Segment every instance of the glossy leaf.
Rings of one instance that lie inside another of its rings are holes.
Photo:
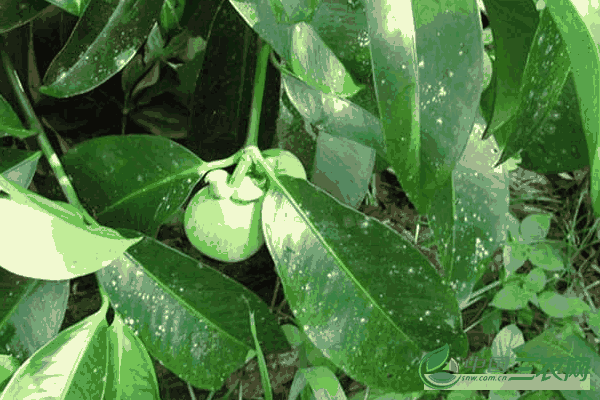
[[[296,318],[311,341],[334,363],[355,379],[370,385],[400,392],[423,388],[416,366],[423,352],[439,347],[441,338],[448,341],[455,353],[462,354],[467,350],[466,337],[462,333],[459,313],[453,293],[448,286],[443,285],[439,274],[421,253],[395,231],[378,221],[341,204],[308,182],[281,175],[265,196],[262,214],[265,239],[283,286],[286,298]]]
[[[365,10],[369,27],[370,45],[377,96],[382,128],[389,153],[388,160],[398,174],[402,187],[418,210],[422,211],[422,204],[416,197],[416,189],[420,184],[421,160],[419,102],[419,88],[418,84],[416,28],[413,18],[412,2],[393,2],[385,0],[366,0]],[[395,57],[387,57],[392,53]],[[396,25],[391,29],[392,24]]]
[[[387,157],[387,146],[378,119],[372,114],[348,100],[340,98],[332,94],[325,94],[311,87],[293,76],[284,74],[282,78],[282,84],[293,105],[307,122],[314,125],[319,130],[325,131],[331,135],[350,140],[372,148],[383,158]]]
[[[50,96],[62,98],[73,96],[90,91],[103,83],[120,71],[134,56],[147,37],[159,14],[163,0],[151,0],[140,2],[133,0],[118,1],[112,0],[108,2],[100,1],[92,1],[85,9],[66,44],[50,65],[43,79],[44,86],[40,87],[40,92]]]
[[[315,157],[315,170],[312,176],[311,182],[327,191],[344,204],[356,208],[362,203],[372,178],[375,161],[375,151],[370,148],[349,140],[331,136],[325,132],[321,132],[317,139],[317,147]]]
[[[108,136],[87,141],[72,149],[61,159],[65,169],[70,176],[82,203],[100,223],[108,226],[135,229],[153,237],[160,225],[177,211],[185,201],[206,171],[204,162],[186,148],[168,139],[149,135],[129,135],[125,136]]]
[[[283,75],[283,85],[289,98],[311,130],[313,127],[319,132],[316,142],[316,149],[314,159],[314,170],[311,178],[312,182],[332,193],[338,199],[348,205],[354,207],[362,201],[366,192],[368,183],[371,177],[376,151],[378,158],[386,160],[386,146],[378,119],[362,108],[351,102],[331,94],[326,94],[309,86],[291,75]]]
[[[448,182],[467,142],[479,104],[480,91],[483,80],[483,48],[479,12],[474,2],[466,0],[455,3],[450,8],[434,2],[414,2],[414,11],[410,2],[393,2],[385,0],[366,1],[366,11],[369,23],[371,52],[373,57],[374,76],[382,125],[388,147],[388,159],[397,174],[403,189],[420,213],[426,213],[438,187]],[[463,32],[459,37],[451,33],[456,25],[460,25]],[[388,54],[396,54],[392,59]]]
[[[505,125],[515,128],[510,130],[501,130],[502,134],[495,135],[503,152],[497,164],[502,163],[519,152],[524,147],[525,143],[529,143],[538,133],[556,106],[564,87],[570,71],[570,62],[565,43],[562,39],[550,13],[544,9],[534,37],[522,78],[518,108],[512,117],[513,123]],[[543,127],[545,129],[553,131],[557,127],[551,124]]]
[[[480,138],[484,128],[484,119],[479,115],[469,141],[460,161],[453,172],[453,179],[444,186],[439,187],[427,215],[436,239],[440,261],[446,272],[447,278],[454,289],[460,304],[468,298],[474,285],[485,271],[484,260],[490,258],[494,251],[506,241],[507,217],[509,210],[509,192],[508,177],[502,166],[493,168],[497,155],[494,137],[481,142]]]
[[[105,374],[102,380],[107,382],[105,396],[117,399],[131,397],[134,392],[136,397],[160,400],[159,387],[152,361],[145,347],[119,314],[115,314],[113,322],[107,330],[108,348],[108,363]]]
[[[25,278],[0,268],[0,291],[3,295],[0,304],[0,345],[6,350],[2,353],[15,357],[21,364],[57,335],[64,321],[69,293],[69,282],[65,280],[52,282]]]
[[[286,13],[285,9],[283,5],[282,0],[269,0],[270,5],[272,11],[276,18],[278,23],[280,23],[280,24],[289,22],[289,19]]]
[[[0,94],[0,138],[4,136],[12,136],[21,139],[25,139],[36,134],[34,131],[29,130],[24,127],[18,115],[14,111],[6,99]]]
[[[28,188],[32,181],[40,158],[43,152],[39,151],[35,152],[9,148],[0,148],[0,174],[10,182],[17,184],[24,188]]]
[[[188,137],[188,114],[182,109],[178,107],[174,107],[169,104],[161,104],[163,105],[150,106],[141,108],[132,113],[131,117],[134,122],[144,128],[152,134],[172,139],[180,139]]]
[[[11,184],[0,176],[0,187],[10,195],[12,199],[0,198],[0,218],[3,222],[3,228],[0,232],[0,242],[5,250],[0,254],[0,266],[8,271],[22,276],[39,279],[54,280],[70,279],[92,273],[107,266],[110,262],[121,255],[129,247],[138,242],[141,238],[124,239],[113,229],[106,227],[90,227],[85,224],[83,216],[39,195]],[[29,251],[27,247],[28,243],[36,243],[36,252]]]
[[[342,386],[333,372],[325,367],[314,367],[301,370],[300,372],[304,375],[312,391],[315,398],[322,398],[340,400],[347,400],[342,387]]]
[[[232,5],[251,28],[277,52],[282,57],[289,60],[291,56],[291,37],[293,25],[279,23],[283,17],[284,10],[280,0],[271,0],[278,3],[278,15],[273,11],[270,0],[229,0]]]
[[[539,15],[534,2],[517,0],[484,0],[486,13],[492,25],[495,50],[495,59],[491,85],[483,92],[481,101],[483,114],[488,124],[483,136],[485,140],[500,127],[508,122],[519,106],[521,82],[523,73],[533,38],[539,22]]]
[[[48,2],[65,11],[73,15],[78,17],[82,15],[86,7],[87,7],[91,0],[48,0]]]
[[[106,363],[107,349],[106,335],[107,323],[101,311],[62,332],[22,365],[13,376],[5,389],[0,396],[1,400],[24,398],[47,397],[53,398],[72,399],[86,397],[101,397],[106,384],[101,378],[102,368],[96,368],[92,375],[92,370],[98,365]],[[85,381],[85,386],[80,384]]]
[[[285,11],[288,21],[292,23],[301,22],[309,22],[311,21],[316,9],[318,8],[321,3],[321,0],[283,0],[282,5]]]
[[[312,20],[311,25],[327,45],[335,54],[356,81],[365,85],[364,89],[352,96],[351,101],[378,117],[375,88],[372,81],[372,67],[370,49],[370,40],[368,30],[368,24],[363,3],[358,1],[352,2],[341,0],[326,0],[321,3]]]
[[[554,109],[550,113],[547,119],[543,121],[538,131],[522,144],[523,148],[521,155],[522,160],[520,164],[522,168],[545,174],[550,174],[578,170],[590,164],[587,155],[587,146],[572,72],[569,75]]]
[[[247,299],[255,315],[259,339],[264,350],[269,352],[285,349],[288,345],[276,319],[259,297],[239,283],[208,266],[150,238],[146,238],[109,267],[99,271],[97,277],[109,296],[115,310],[123,319],[152,355],[182,379],[197,387],[208,390],[217,390],[229,375],[244,364],[248,351],[254,349],[248,316]]]
[[[586,2],[559,2],[555,0],[547,0],[546,7],[551,14],[561,35],[564,39],[571,63],[574,80],[577,91],[577,95],[586,138],[590,168],[590,176],[595,177],[600,176],[600,158],[598,154],[600,139],[600,105],[597,101],[600,97],[600,60],[597,45],[600,41],[600,33],[597,28],[597,23],[600,10],[599,5]],[[592,179],[590,190],[593,208],[596,215],[600,215],[600,179]]]
[[[1,355],[0,358],[0,385],[6,382],[16,371],[20,365],[17,359],[11,356]]]
[[[166,32],[170,32],[177,29],[180,26],[179,23],[182,17],[186,1],[182,0],[165,0],[161,10],[160,17],[160,25]]]
[[[421,213],[426,214],[428,207],[424,206],[419,209],[419,204],[428,204],[437,192],[437,188],[450,180],[467,146],[479,108],[479,103],[483,82],[483,48],[480,15],[475,0],[454,1],[450,7],[434,1],[417,2],[415,18],[417,38],[419,93],[421,178],[419,186],[415,189],[416,195],[410,192],[408,197],[420,199],[413,203]],[[458,36],[453,34],[456,25],[461,27],[462,34]],[[394,169],[400,177],[403,170]],[[382,113],[383,121],[389,116]]]
[[[332,94],[326,94],[313,88],[290,74],[283,73],[282,79],[287,95],[304,119],[305,126],[310,133],[312,124],[317,131],[323,131],[331,135],[349,139],[376,150],[379,165],[386,162],[386,144],[382,134],[379,120],[360,106]],[[322,2],[316,10],[310,25],[319,36],[323,35],[323,42],[329,48],[335,48],[334,54],[336,58],[352,64],[355,68],[359,65],[363,75],[371,75],[370,68],[366,19],[364,13],[351,11],[346,3],[338,1]],[[267,0],[254,0],[242,2],[231,0],[232,4],[249,25],[264,39],[269,42],[281,57],[287,60],[292,58],[290,47],[292,32],[290,25],[278,24]],[[360,198],[365,195],[361,185],[356,186],[354,182],[347,180],[343,183],[347,190],[345,196],[352,198]],[[342,172],[341,176],[331,175],[330,179],[341,182],[338,178],[347,179]],[[361,151],[358,145],[352,153]],[[363,95],[369,98],[370,90]],[[333,151],[333,147],[326,150]],[[361,173],[367,169],[363,168]]]
[[[322,40],[312,26],[306,23],[296,23],[292,32],[291,45],[292,56],[291,57],[291,65],[292,69],[297,76],[308,84],[320,90],[325,93],[332,93],[344,98],[355,95],[361,88],[355,84],[350,75],[342,64]]]
[[[119,316],[115,316],[112,326],[108,327],[105,317],[108,305],[105,301],[103,306],[98,312],[63,331],[26,361],[15,373],[0,397],[1,400],[32,398],[56,398],[71,400],[91,397],[100,398],[107,396],[114,398],[128,398],[128,393],[134,392],[139,396],[149,399],[158,399],[158,384],[151,360],[142,344],[123,323]],[[127,354],[122,352],[127,348]]]
[[[48,2],[43,0],[29,0],[25,1],[21,0],[3,0],[0,4],[0,34],[10,31],[23,25],[37,17],[45,9],[49,6]]]
[[[144,64],[149,65],[156,61],[162,55],[163,49],[166,45],[166,41],[160,28],[159,24],[155,24],[150,31],[145,44],[144,43],[143,60]]]

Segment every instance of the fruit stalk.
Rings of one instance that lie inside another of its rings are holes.
[[[257,146],[258,140],[258,131],[265,85],[267,64],[271,48],[269,44],[260,40],[260,48],[255,73],[253,98],[249,125],[247,138],[244,147],[253,146]]]
[[[230,186],[236,189],[239,188],[241,183],[246,175],[248,171],[251,167],[253,162],[251,157],[245,151],[240,161],[237,165],[233,173],[230,177],[228,183]]]

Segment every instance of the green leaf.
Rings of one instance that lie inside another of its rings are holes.
[[[462,332],[457,304],[451,289],[442,283],[441,278],[429,261],[409,242],[392,229],[378,221],[339,203],[329,195],[308,182],[286,176],[281,176],[274,180],[264,200],[262,211],[263,233],[289,304],[296,319],[310,340],[336,365],[361,382],[391,391],[421,390],[423,386],[416,366],[425,350],[439,347],[439,338],[445,338],[454,353],[464,355],[467,349],[466,337]],[[388,294],[401,293],[401,297]]]
[[[531,292],[522,288],[517,283],[511,283],[502,288],[495,296],[490,305],[491,305],[500,309],[509,310],[517,310],[525,307],[531,297]]]
[[[8,181],[19,185],[24,188],[28,188],[32,181],[36,171],[39,160],[43,153],[40,151],[33,152],[16,149],[0,147],[0,172]]]
[[[538,299],[541,309],[547,314],[552,317],[559,318],[565,318],[577,315],[580,315],[585,312],[589,312],[590,308],[588,305],[578,298],[568,298],[560,294],[551,291],[547,291],[538,295]]]
[[[447,362],[449,357],[449,347],[447,343],[441,347],[432,351],[427,353],[424,357],[424,360],[426,360],[424,371],[426,373],[431,373],[437,370],[442,368]]]
[[[149,135],[128,135],[126,136],[107,136],[86,141],[70,150],[62,159],[64,168],[70,176],[82,203],[102,225],[133,229],[153,237],[160,225],[180,208],[204,173],[205,163],[193,153],[184,147],[168,139]]]
[[[48,0],[48,3],[52,4],[61,9],[75,16],[80,17],[90,2],[90,0]]]
[[[546,174],[577,170],[589,165],[589,160],[586,156],[587,147],[574,80],[572,72],[569,74],[560,96],[556,104],[537,132],[531,136],[531,140],[524,141],[521,154],[522,160],[520,164],[522,168]]]
[[[333,94],[325,94],[311,87],[304,82],[285,73],[282,77],[282,85],[285,89],[293,105],[307,122],[314,124],[331,135],[356,142],[365,146],[373,148],[381,158],[387,157],[387,147],[378,119],[372,114],[348,100],[340,98]],[[352,118],[347,117],[352,114]]]
[[[400,2],[388,0],[368,0],[364,2],[370,34],[370,46],[372,55],[373,75],[376,87],[378,104],[385,141],[388,147],[388,160],[396,172],[404,190],[420,212],[424,212],[424,201],[419,201],[417,192],[420,186],[421,162],[418,87],[416,27],[412,19],[413,13],[412,2]],[[393,30],[386,29],[380,21],[394,20],[394,15],[405,15],[407,19]],[[394,54],[393,58],[388,58],[388,54]]]
[[[530,214],[521,222],[520,231],[520,242],[524,244],[530,244],[534,242],[540,241],[545,239],[549,231],[552,217],[552,214]]]
[[[479,104],[483,83],[483,57],[482,34],[479,11],[474,1],[468,0],[453,1],[448,4],[431,0],[415,2],[414,16],[416,28],[417,72],[419,87],[420,148],[421,169],[420,184],[416,189],[417,196],[408,190],[410,199],[422,197],[425,204],[436,194],[437,189],[454,177],[453,172],[457,168],[472,134],[472,130],[480,108]],[[421,213],[426,213],[428,207],[418,207],[422,201],[412,201]],[[461,35],[453,35],[455,26],[461,26]],[[399,169],[392,163],[398,176],[406,172]],[[383,121],[391,115],[381,112]],[[379,89],[380,80],[375,78],[375,83]],[[391,4],[398,4],[391,0]]]
[[[534,316],[533,310],[531,308],[527,307],[516,311],[518,312],[517,313],[517,320],[519,324],[527,326],[531,326],[533,322]]]
[[[555,133],[556,127],[548,118],[556,106],[570,71],[570,62],[565,43],[562,38],[550,13],[544,9],[529,52],[521,82],[518,108],[512,116],[515,129],[497,138],[503,150],[499,163],[501,163],[517,154],[525,145],[534,141],[541,146],[549,139],[544,137],[546,129],[551,133]]]
[[[74,96],[94,89],[119,72],[134,56],[146,39],[157,19],[163,2],[162,0],[151,0],[140,2],[136,0],[114,1],[92,1],[85,10],[66,44],[50,65],[43,79],[44,86],[40,87],[40,92],[50,96],[62,98]]]
[[[25,139],[36,134],[34,131],[29,130],[24,127],[18,115],[15,113],[10,104],[1,94],[0,96],[0,138],[4,136],[12,136],[21,139]]]
[[[509,276],[514,273],[530,258],[531,246],[516,242],[512,242],[508,245],[505,245],[503,249],[503,258],[504,266]]]
[[[3,320],[0,326],[1,331],[0,340],[10,346],[4,351],[17,359],[18,363],[17,368],[37,351],[58,335],[65,317],[70,290],[68,280],[57,281],[53,282],[27,278],[14,274],[0,267],[0,280],[2,284],[4,296],[3,303],[4,311]],[[0,383],[0,390],[4,390],[7,381]],[[4,367],[11,369],[10,366],[4,364]]]
[[[167,34],[168,33],[180,27],[179,23],[182,17],[184,9],[186,3],[185,0],[165,0],[160,13],[160,24]]]
[[[496,370],[500,369],[502,372],[506,372],[510,367],[514,366],[515,362],[516,356],[513,350],[517,347],[525,343],[524,337],[522,332],[515,324],[511,324],[504,327],[495,337],[492,343],[491,350],[492,348],[492,354],[496,362]]]
[[[566,43],[566,47],[571,61],[574,80],[577,88],[577,95],[586,138],[590,168],[590,176],[600,176],[600,159],[597,153],[600,141],[600,105],[597,101],[600,97],[600,61],[597,45],[600,41],[600,36],[596,27],[600,10],[597,4],[585,2],[561,2],[554,0],[547,0],[546,7],[553,17],[560,32]],[[592,179],[590,191],[594,212],[600,216],[600,179]]]
[[[509,241],[510,239],[511,243],[513,241],[519,241],[520,234],[519,233],[520,225],[520,221],[511,213],[510,212],[507,216],[508,231],[510,235]]]
[[[337,378],[332,371],[325,367],[316,367],[312,368],[304,369],[300,371],[305,377],[316,399],[323,398],[330,399],[345,400],[345,396],[341,385]]]
[[[487,14],[494,27],[493,31],[495,50],[495,59],[491,85],[483,92],[481,102],[484,116],[488,124],[482,139],[488,138],[493,133],[500,145],[504,147],[505,139],[496,132],[501,126],[509,122],[516,111],[519,104],[519,95],[522,77],[529,51],[539,20],[539,15],[534,2],[509,1],[503,0],[486,0],[485,5]]]
[[[107,227],[90,227],[85,224],[83,216],[61,205],[11,183],[0,176],[0,187],[10,195],[11,199],[0,198],[0,218],[3,222],[3,228],[0,232],[0,241],[6,249],[0,254],[0,266],[15,274],[36,279],[55,280],[69,279],[95,272],[107,266],[114,260],[122,255],[127,249],[140,241],[141,237],[133,239],[125,239],[114,230]],[[36,251],[32,252],[26,249],[27,243],[36,243]]]
[[[544,287],[547,281],[546,275],[545,274],[544,269],[540,268],[536,268],[532,270],[532,271],[528,273],[526,278],[524,281],[524,288],[532,292],[539,293]]]
[[[519,357],[524,357],[536,360],[544,360],[554,357],[567,361],[566,358],[576,358],[579,362],[583,362],[586,367],[584,373],[588,373],[590,377],[590,386],[593,390],[565,390],[561,391],[561,395],[568,400],[593,400],[597,398],[597,389],[600,382],[600,357],[595,349],[582,338],[573,333],[572,325],[567,325],[563,327],[551,327],[529,341],[522,346],[516,352]]]
[[[354,208],[359,207],[365,197],[369,184],[372,180],[374,164],[376,159],[374,150],[350,140],[346,140],[330,135],[326,132],[321,132],[317,138],[314,168],[311,182],[330,193],[341,202]]]
[[[435,236],[440,259],[461,306],[470,296],[472,288],[485,272],[485,260],[490,258],[495,250],[506,241],[506,231],[509,197],[509,191],[506,173],[502,167],[492,168],[496,157],[493,151],[496,148],[493,137],[481,142],[480,136],[483,131],[483,118],[479,116],[466,148],[453,174],[453,179],[437,189],[436,194],[427,215]]]
[[[439,188],[448,183],[468,141],[477,111],[483,82],[483,55],[482,36],[479,12],[474,2],[468,1],[453,2],[451,6],[430,1],[413,3],[382,0],[365,1],[365,10],[369,25],[374,81],[383,129],[388,147],[388,160],[394,169],[405,192],[420,213],[426,213]],[[414,15],[414,26],[409,19],[393,30],[389,30],[380,22],[390,19],[392,15]],[[460,37],[445,30],[457,25],[463,26]],[[386,54],[395,54],[394,58],[388,58]]]
[[[562,250],[554,246],[551,243],[539,242],[531,245],[531,251],[529,255],[530,261],[535,265],[547,271],[559,271],[565,269],[565,263],[563,257]]]
[[[14,374],[20,365],[19,361],[15,357],[8,355],[0,355],[0,384],[4,383],[4,382]]]
[[[313,16],[316,10],[321,4],[321,0],[283,0],[283,6],[285,10],[287,16],[287,20],[292,23],[301,22],[311,22]]]
[[[520,155],[519,154],[516,158],[512,158],[512,157],[507,160],[505,164],[504,164],[507,171],[512,171],[517,169],[522,161],[522,159]]]
[[[588,318],[588,324],[593,331],[596,335],[597,337],[600,336],[600,310],[596,310],[594,313],[590,312],[587,314]]]
[[[279,24],[289,23],[289,19],[285,11],[285,9],[281,0],[268,0],[269,3],[274,16]]]
[[[304,22],[295,24],[292,33],[292,45],[291,49],[292,53],[291,62],[292,69],[297,76],[308,84],[320,90],[325,93],[332,93],[342,97],[350,97],[357,93],[362,88],[355,84],[351,77],[342,64],[322,40],[312,26]]]
[[[29,0],[26,2],[22,2],[22,0],[3,0],[0,4],[0,34],[3,33],[8,32],[18,27],[23,25],[37,17],[43,11],[50,6],[46,0]]]
[[[100,398],[105,391],[107,382],[101,378],[105,375],[109,349],[125,346],[132,350],[132,357],[136,349],[129,348],[131,344],[127,339],[120,343],[114,343],[107,338],[107,325],[105,317],[108,305],[104,304],[99,311],[63,331],[53,340],[48,342],[22,364],[0,395],[1,400],[50,397],[59,398],[66,398],[68,393],[76,393],[75,397],[83,393],[76,384],[84,379],[88,380],[85,390],[86,395]],[[150,376],[144,373],[147,369],[138,366],[139,377],[143,383]],[[90,367],[98,363],[104,367],[95,371],[94,379],[90,379],[91,374]],[[125,377],[125,383],[132,377],[125,375],[120,377],[122,371],[117,371],[118,381]],[[71,350],[75,347],[79,348],[76,353]]]
[[[256,328],[264,353],[270,353],[288,349],[289,345],[274,316],[267,305],[253,292],[209,265],[185,255],[151,238],[147,237],[110,266],[98,272],[98,280],[110,298],[111,303],[143,343],[145,348],[168,369],[193,386],[208,390],[219,390],[226,378],[243,365],[250,350],[255,350],[248,315],[248,302],[257,322]],[[134,231],[120,230],[124,234]],[[140,314],[141,309],[147,310]]]

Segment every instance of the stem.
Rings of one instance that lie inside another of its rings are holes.
[[[265,42],[261,42],[255,73],[253,97],[248,134],[241,156],[241,160],[238,163],[232,175],[230,176],[228,184],[234,188],[238,188],[253,163],[253,159],[249,155],[245,148],[257,147],[261,111],[265,85],[267,67],[269,55],[271,48],[269,44]]]
[[[471,294],[467,300],[467,304],[461,307],[461,311],[467,308],[476,302],[479,301],[478,297],[484,293],[502,284],[502,282],[500,281],[496,281],[473,293]]]
[[[268,64],[268,60],[271,49],[270,45],[265,42],[260,43],[260,48],[255,73],[253,99],[252,103],[248,135],[244,147],[250,146],[252,145],[257,146],[258,140],[258,134],[260,118],[266,78],[266,71]]]
[[[246,154],[248,154],[252,160],[253,164],[260,165],[260,169],[264,171],[267,180],[271,181],[277,178],[274,170],[271,167],[266,161],[259,149],[255,145],[254,147],[250,147],[246,149]]]
[[[92,226],[96,227],[100,226],[88,213],[80,202],[74,189],[47,137],[43,128],[35,113],[31,104],[22,86],[17,73],[12,64],[10,59],[4,50],[0,50],[0,54],[8,77],[18,99],[22,109],[26,116],[30,129],[37,134],[37,139],[41,149],[48,160],[51,167],[65,196],[70,204],[78,208],[85,218],[87,223]]]
[[[239,188],[243,179],[246,175],[251,166],[252,166],[253,162],[252,158],[245,152],[242,156],[241,160],[237,165],[233,173],[229,178],[228,184],[235,189]]]

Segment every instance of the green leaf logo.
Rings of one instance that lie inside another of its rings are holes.
[[[445,345],[433,351],[428,353],[424,356],[419,364],[419,375],[425,384],[430,387],[436,389],[444,389],[452,387],[461,378],[455,375],[459,370],[458,365],[454,359],[450,360],[449,364],[449,370],[440,370],[445,366],[448,361],[450,348],[448,344]],[[425,374],[432,374],[427,378]]]

